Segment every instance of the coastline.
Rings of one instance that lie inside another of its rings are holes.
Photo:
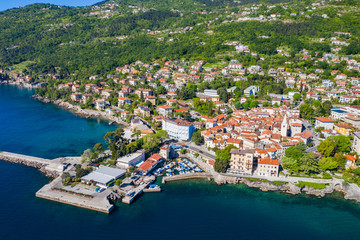
[[[268,181],[250,181],[245,178],[228,176],[220,174],[221,178],[218,178],[214,181],[219,184],[244,184],[252,188],[257,188],[263,192],[272,191],[280,191],[288,194],[295,195],[303,193],[321,198],[336,191],[343,193],[345,199],[360,202],[360,188],[355,184],[349,183],[347,187],[340,184],[330,184],[324,189],[315,189],[307,186],[299,187],[291,183],[285,183],[282,185],[275,185]],[[80,116],[87,118],[90,117],[107,119],[121,125],[128,125],[117,118],[101,111],[82,109],[78,106],[59,100],[54,101],[34,95],[33,97],[38,100],[45,103],[52,103],[57,105],[62,108]],[[48,177],[55,178],[56,175],[46,171],[43,165],[39,164],[34,164],[18,161],[10,161],[16,163],[34,167],[38,169]],[[17,84],[16,82],[9,82],[4,84],[28,88],[22,84]],[[0,159],[1,160],[9,161],[4,159]]]
[[[41,97],[36,94],[32,97],[44,103],[51,103],[57,105],[63,109],[64,109],[71,112],[76,115],[87,118],[91,117],[96,118],[103,118],[120,125],[127,127],[129,126],[129,123],[127,123],[121,120],[117,117],[111,115],[101,111],[96,110],[82,109],[79,106],[60,100],[53,101],[43,97]]]
[[[356,184],[352,183],[347,184],[341,183],[331,183],[323,189],[319,189],[313,188],[307,186],[301,187],[295,185],[289,182],[283,182],[283,184],[273,184],[272,182],[261,180],[251,181],[245,178],[236,178],[234,179],[230,179],[230,181],[226,180],[225,184],[244,184],[252,188],[257,188],[263,192],[274,191],[280,191],[280,192],[292,195],[297,195],[302,193],[320,198],[324,198],[327,194],[331,194],[335,192],[339,192],[342,193],[345,200],[353,200],[360,204],[360,188]],[[215,181],[217,183],[221,183]],[[228,176],[225,177],[229,178]]]
[[[76,115],[86,118],[102,118],[123,126],[127,128],[130,124],[121,120],[117,117],[111,115],[105,112],[99,111],[98,110],[82,109],[79,106],[60,100],[53,101],[49,99],[35,95],[34,93],[33,98],[44,103],[51,103],[56,105],[60,107],[65,110],[69,111]],[[36,89],[37,87],[31,84],[27,84],[19,83],[13,80],[9,79],[7,80],[0,80],[0,84],[10,85],[13,86],[22,87],[28,89]]]

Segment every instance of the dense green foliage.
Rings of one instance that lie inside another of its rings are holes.
[[[221,173],[226,171],[226,170],[229,166],[229,161],[231,156],[230,152],[232,148],[237,148],[233,145],[230,145],[225,148],[226,149],[216,151],[216,159],[214,167],[215,171],[216,171]]]

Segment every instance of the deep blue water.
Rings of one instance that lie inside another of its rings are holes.
[[[275,192],[264,193],[256,189],[249,188],[244,185],[227,185],[219,186],[205,180],[175,182],[164,185],[162,193],[147,193],[130,206],[121,204],[112,214],[108,215],[36,198],[34,193],[50,180],[35,169],[20,165],[0,161],[0,180],[1,184],[0,201],[0,239],[158,239],[197,239],[208,239],[325,239],[360,239],[360,208],[358,204],[345,200],[339,195],[334,195],[321,199],[305,195],[293,196]],[[7,134],[7,141],[12,142],[11,146],[20,149],[23,142],[27,141],[32,142],[31,151],[39,155],[50,154],[55,157],[63,152],[57,150],[75,139],[65,139],[71,134],[66,134],[67,129],[71,132],[72,128],[61,128],[51,129],[51,124],[47,123],[47,119],[67,119],[66,123],[81,121],[78,126],[87,128],[88,120],[83,120],[51,105],[35,102],[27,97],[29,92],[10,87],[0,86],[0,115],[4,114],[4,109],[23,109],[24,105],[37,111],[25,111],[21,118],[27,119],[27,125],[20,127],[18,114],[14,120],[11,114],[6,113],[9,119],[0,118],[1,130],[1,145],[5,141],[2,135]],[[38,136],[29,135],[24,139],[18,137],[32,125],[36,122],[36,128],[42,128],[62,136],[61,141],[46,142],[46,148],[55,150],[45,152],[38,146],[38,141],[31,141]],[[77,142],[76,149],[86,148],[86,137],[82,137],[82,141]],[[95,123],[98,128],[107,128],[107,126]],[[24,99],[16,102],[15,98]],[[45,116],[41,118],[32,115]],[[11,135],[7,129],[12,129]]]
[[[12,8],[23,7],[30,4],[41,3],[48,3],[58,5],[62,5],[75,7],[80,6],[89,6],[99,2],[101,2],[101,0],[13,0],[9,1],[5,0],[0,0],[0,11],[6,10]]]
[[[79,116],[75,116],[71,113],[62,109],[56,105],[43,103],[36,100],[31,97],[34,92],[33,90],[23,89],[14,86],[0,85],[0,149],[2,150],[41,157],[52,158],[63,156],[69,156],[80,155],[87,148],[92,147],[98,142],[104,142],[103,136],[106,132],[115,130],[118,127],[114,125],[109,126],[107,121],[102,121],[98,119],[86,119]]]

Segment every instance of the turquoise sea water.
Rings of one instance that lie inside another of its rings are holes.
[[[102,121],[98,119],[86,119],[66,111],[55,105],[42,103],[32,98],[33,90],[23,89],[14,86],[0,85],[0,150],[32,155],[39,157],[53,158],[63,156],[68,156],[81,155],[84,149],[91,147],[98,142],[104,142],[103,137],[106,132],[115,130],[118,127],[114,125],[109,126],[107,121]]]
[[[327,239],[360,239],[360,206],[354,202],[343,200],[339,194],[320,199],[306,195],[290,196],[282,193],[272,192],[265,193],[242,185],[227,185],[219,186],[206,180],[199,180],[174,182],[164,185],[162,193],[147,193],[130,206],[122,204],[110,215],[95,212],[37,198],[34,196],[35,192],[50,180],[35,169],[20,165],[4,162],[0,162],[0,239],[197,239]],[[1,126],[0,141],[2,148],[22,149],[23,153],[30,151],[34,154],[46,157],[48,153],[53,157],[61,156],[63,152],[56,150],[66,144],[74,144],[76,151],[81,152],[96,136],[91,134],[86,141],[86,134],[80,142],[72,143],[75,139],[69,134],[75,129],[70,126],[52,129],[48,120],[62,119],[63,125],[79,121],[78,127],[90,128],[87,120],[83,120],[51,105],[34,102],[28,99],[31,93],[14,87],[0,86],[0,122]],[[37,128],[47,130],[62,136],[59,141],[46,142],[46,150],[38,146],[39,140],[32,141],[34,136],[30,134],[21,138],[35,119]],[[35,111],[29,111],[21,118],[12,119],[10,115],[2,110],[22,108],[26,99],[28,108],[42,106]],[[95,122],[96,126],[106,130],[108,126]],[[30,142],[27,148],[21,147],[24,139]],[[24,121],[29,125],[19,127]],[[5,140],[12,144],[4,144]],[[23,101],[16,101],[17,97]]]

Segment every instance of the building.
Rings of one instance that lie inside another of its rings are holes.
[[[160,115],[167,116],[171,115],[172,113],[172,107],[164,105],[165,106],[159,106],[157,107],[157,111],[158,111]]]
[[[325,129],[333,129],[334,125],[334,120],[328,119],[330,118],[322,117],[318,117],[316,118],[315,119],[315,128],[323,127]]]
[[[192,135],[196,130],[193,124],[187,121],[176,118],[173,118],[167,117],[162,119],[162,130],[166,130],[169,136],[169,137],[178,140],[182,140],[187,141],[191,139]]]
[[[334,127],[335,130],[342,135],[349,136],[351,134],[353,127],[351,125],[344,123],[337,123],[339,124],[335,124]]]
[[[247,88],[244,90],[244,93],[245,97],[250,97],[252,95],[257,96],[257,92],[259,91],[259,87],[257,86],[251,86]]]
[[[154,170],[157,165],[161,162],[163,158],[158,154],[154,154],[150,157],[138,167],[138,170],[145,175],[149,173]]]
[[[218,94],[217,95],[217,90],[206,89],[203,93],[200,92],[196,92],[196,96],[200,98],[200,100],[208,100],[212,101],[216,102],[214,101],[219,101],[220,98]]]
[[[252,174],[253,170],[254,155],[255,151],[254,149],[241,150],[237,149],[231,149],[230,153],[231,155],[230,162],[230,166],[231,170],[235,170],[240,173],[245,174]]]
[[[161,146],[160,149],[159,155],[163,158],[165,159],[169,159],[170,157],[170,150],[171,150],[169,145],[165,144]]]
[[[140,105],[137,109],[134,109],[134,114],[137,115],[141,115],[143,117],[150,117],[151,113],[151,111],[148,107],[144,105]]]
[[[346,116],[343,120],[345,122],[350,124],[356,128],[360,128],[360,117],[356,116],[352,114],[350,114]]]
[[[71,94],[71,100],[76,101],[80,101],[82,98],[82,94],[78,93],[75,93]]]
[[[275,159],[271,159],[270,157],[266,158],[263,158],[258,160],[257,174],[260,176],[272,176],[276,177],[278,176],[279,168],[279,161]]]
[[[360,132],[356,132],[355,134],[354,132],[354,139],[352,145],[352,151],[357,152],[355,153],[360,154]]]
[[[348,115],[348,112],[344,110],[335,108],[334,108],[332,109],[331,110],[331,118],[334,120],[341,120]]]
[[[136,153],[129,154],[118,159],[117,160],[117,166],[123,168],[128,168],[132,166],[134,166],[141,162],[145,160],[145,151],[146,150],[142,149],[135,152]]]
[[[281,127],[281,135],[282,137],[286,137],[288,134],[288,126],[287,117],[286,114],[282,122]]]
[[[102,99],[99,99],[95,101],[95,107],[97,110],[101,110],[105,109],[106,103],[106,101]]]
[[[81,178],[81,181],[88,184],[89,183],[94,183],[98,186],[105,188],[107,188],[109,183],[125,175],[126,171],[121,169],[108,167],[107,166],[103,166],[98,169]]]

